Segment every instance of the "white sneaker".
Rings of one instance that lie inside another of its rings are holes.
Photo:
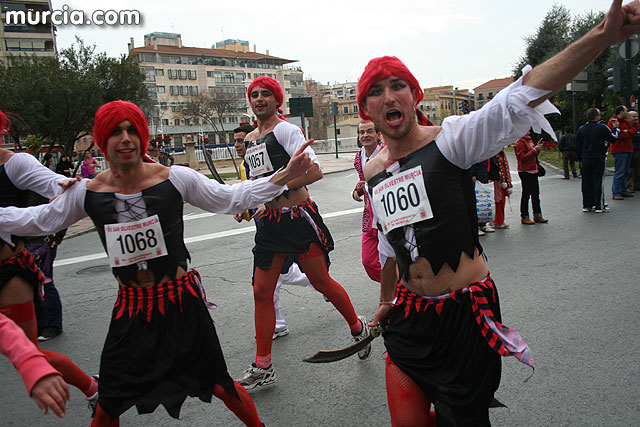
[[[485,225],[480,227],[480,229],[486,233],[491,233],[495,232],[495,229],[491,226],[489,224],[485,224]]]
[[[355,342],[359,342],[365,339],[369,334],[368,320],[363,316],[358,316],[358,317],[362,324],[362,331],[356,335],[352,335]],[[361,360],[365,360],[369,357],[371,350],[371,344],[369,344],[358,352],[358,356]]]
[[[265,369],[258,367],[252,363],[244,372],[242,378],[235,381],[247,390],[250,390],[260,386],[273,384],[276,380],[276,375],[272,365]]]
[[[272,340],[274,340],[277,338],[285,336],[289,334],[289,332],[288,328],[285,327],[285,329],[279,330],[275,330],[272,337]]]
[[[478,230],[478,236],[484,236],[486,234],[480,227]]]

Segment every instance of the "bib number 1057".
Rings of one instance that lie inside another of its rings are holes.
[[[167,255],[168,254],[160,221],[158,215],[153,216],[132,222],[105,225],[105,238],[107,246],[107,250],[111,267],[121,267]]]
[[[373,188],[372,199],[375,212],[384,231],[386,233],[396,228],[432,218],[433,214],[427,194],[421,166],[399,172],[381,182]]]
[[[265,173],[272,172],[273,168],[271,161],[266,148],[266,144],[259,144],[261,145],[254,146],[247,148],[245,155],[245,159],[251,170],[251,176],[259,176]]]

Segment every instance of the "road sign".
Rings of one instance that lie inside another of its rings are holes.
[[[289,100],[290,114],[297,115],[304,114],[305,117],[314,117],[313,111],[312,98],[310,97],[298,97],[296,98],[290,98]]]

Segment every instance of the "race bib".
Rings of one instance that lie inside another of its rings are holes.
[[[252,176],[259,176],[263,174],[271,172],[274,170],[266,148],[266,144],[261,144],[247,148],[245,155],[245,160],[250,167]]]
[[[105,234],[110,267],[119,267],[131,265],[141,261],[145,261],[167,255],[168,254],[161,226],[158,215],[153,216],[132,222],[105,225]]]
[[[396,228],[432,218],[433,214],[424,184],[421,165],[401,172],[384,180],[373,188],[372,204],[385,234]]]

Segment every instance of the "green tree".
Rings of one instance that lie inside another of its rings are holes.
[[[534,35],[525,37],[526,46],[524,55],[520,57],[513,69],[514,77],[518,78],[521,74],[521,69],[527,64],[535,66],[545,61],[585,34],[604,18],[604,12],[589,12],[583,15],[572,16],[564,6],[555,4],[547,14],[538,28]],[[550,116],[549,120],[555,129],[561,129],[567,126],[571,128],[573,120],[573,97],[575,96],[576,108],[578,119],[577,125],[584,123],[584,112],[591,107],[597,107],[606,112],[610,107],[611,103],[616,104],[621,102],[607,90],[606,70],[615,60],[614,47],[604,50],[585,70],[588,76],[587,84],[589,89],[585,92],[572,93],[562,89],[551,98],[551,102],[560,110],[561,115]]]
[[[27,132],[27,126],[19,126],[20,137],[32,132],[40,135],[51,148],[58,144],[65,153],[71,153],[77,139],[90,133],[95,112],[101,104],[117,99],[127,100],[137,104],[144,110],[151,105],[144,82],[144,77],[136,63],[125,56],[118,58],[112,58],[103,53],[95,54],[96,45],[88,46],[80,39],[76,37],[76,44],[60,51],[58,58],[18,57],[10,57],[6,66],[0,66],[0,86],[2,93],[0,100],[0,109],[17,114],[27,122],[32,131]]]

